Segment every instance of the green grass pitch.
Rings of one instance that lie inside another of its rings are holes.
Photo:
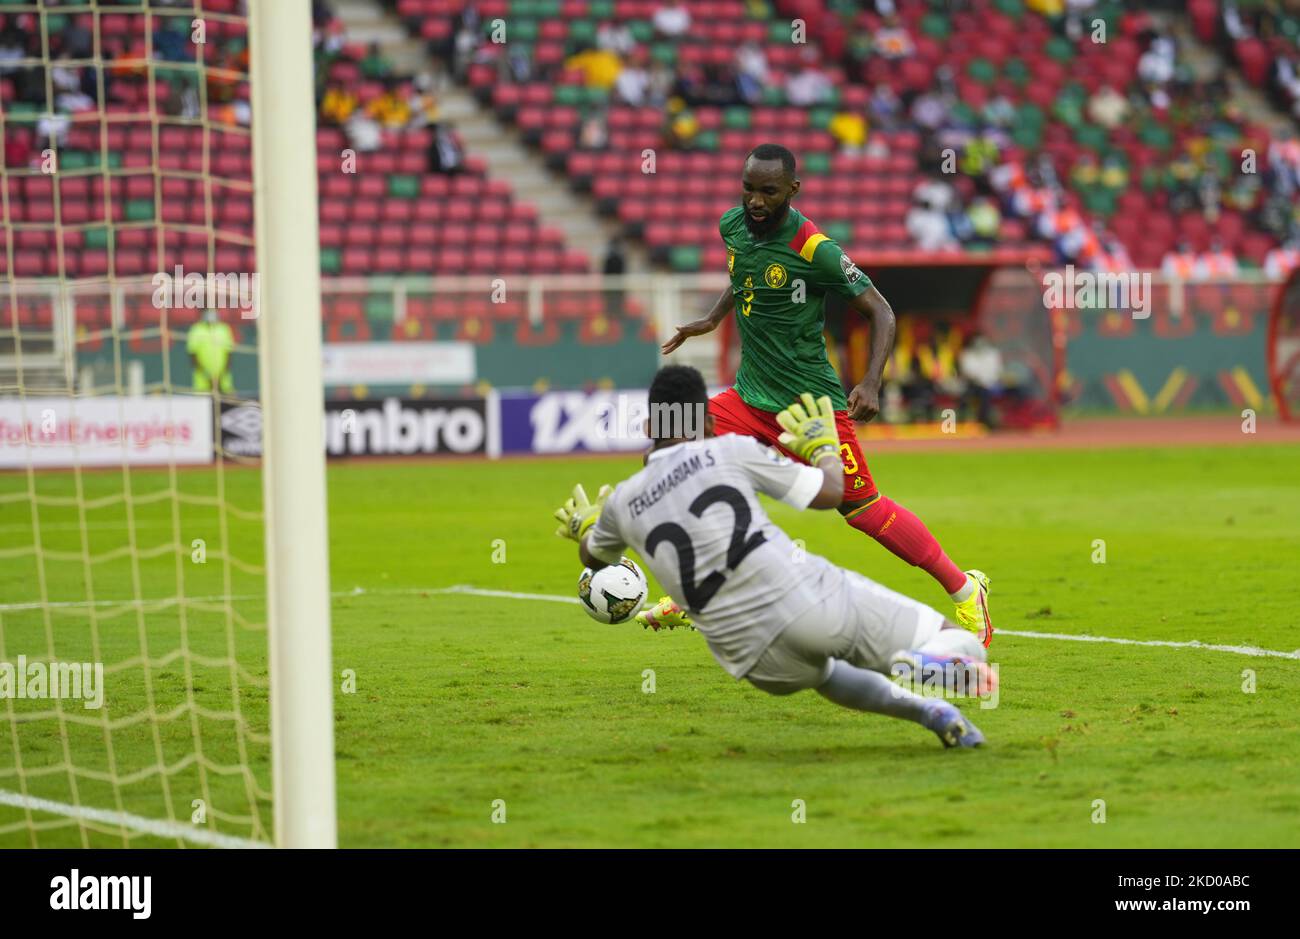
[[[946,751],[919,726],[839,709],[810,692],[777,699],[731,679],[713,662],[700,635],[596,624],[574,604],[428,591],[453,586],[571,596],[580,567],[572,544],[554,537],[550,514],[578,480],[593,489],[633,473],[638,458],[415,464],[331,464],[329,475],[339,832],[341,846],[532,846],[1149,847],[1300,846],[1300,661],[1189,648],[1075,642],[1007,635],[1018,631],[1236,645],[1291,652],[1300,646],[1295,590],[1300,581],[1300,448],[1258,443],[1237,448],[876,454],[871,467],[881,489],[925,519],[957,563],[990,573],[1002,689],[995,709],[963,704],[990,741],[981,751]],[[189,824],[194,800],[204,800],[207,829],[266,839],[270,822],[265,640],[258,524],[215,507],[216,473],[183,470],[173,483],[187,497],[174,510],[166,471],[132,471],[133,511],[120,502],[121,473],[84,473],[81,517],[70,472],[37,476],[43,564],[37,564],[26,475],[0,475],[0,661],[45,656],[106,663],[106,706],[97,712],[63,701],[61,723],[49,701],[0,701],[0,790]],[[768,501],[771,518],[813,551],[946,611],[948,603],[935,584],[829,513],[798,513]],[[127,844],[109,825],[85,830],[51,814],[0,805],[0,847]],[[224,501],[246,511],[261,502],[256,472],[227,470]],[[136,610],[115,600],[183,595],[238,598]],[[42,607],[39,601],[84,601],[92,588],[99,606]],[[177,841],[134,834],[130,845],[176,845]],[[204,539],[206,564],[193,563],[193,539]],[[342,693],[344,669],[355,672],[355,693]]]

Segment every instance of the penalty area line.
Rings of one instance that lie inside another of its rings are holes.
[[[994,634],[1023,638],[1158,647],[1194,649],[1223,652],[1253,657],[1270,657],[1300,660],[1300,650],[1288,652],[1243,645],[1210,644],[1197,641],[1142,640],[1114,637],[1022,631],[997,628]],[[451,594],[575,603],[580,603],[576,597],[516,592],[478,588],[468,585],[455,585],[447,588],[438,588],[417,592],[432,594]]]
[[[99,822],[166,839],[180,839],[204,846],[235,849],[258,848],[271,848],[270,844],[236,836],[222,834],[188,826],[178,822],[153,819],[122,812],[73,805],[21,794],[0,789],[0,804],[63,816],[79,820]]]

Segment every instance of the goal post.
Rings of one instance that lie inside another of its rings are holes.
[[[251,0],[249,7],[254,176],[254,204],[259,295],[258,306],[259,371],[263,417],[263,480],[267,583],[275,839],[278,847],[336,847],[330,609],[321,368],[321,326],[311,0]]]

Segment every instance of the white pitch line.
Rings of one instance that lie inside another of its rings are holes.
[[[1300,650],[1280,651],[1242,645],[1209,644],[1198,641],[1141,640],[1113,637],[1010,630],[998,628],[997,634],[1023,638],[1206,650],[1256,657],[1270,657],[1300,660]],[[359,587],[332,592],[332,598],[346,598],[370,595],[460,595],[579,604],[579,600],[572,596],[517,592],[473,587],[469,584],[438,588],[386,588],[368,589]],[[265,599],[259,595],[191,597],[186,599],[197,602],[216,602]],[[0,604],[0,612],[41,609],[42,603]],[[89,601],[59,601],[48,603],[49,607],[90,606]],[[95,606],[130,604],[132,600],[102,600],[93,602]],[[157,598],[139,601],[148,604],[176,603],[176,598]]]
[[[0,804],[59,815],[75,819],[99,822],[166,839],[180,839],[205,846],[221,848],[271,848],[271,844],[195,828],[178,822],[152,819],[127,813],[67,804],[20,794],[0,789]]]
[[[1028,631],[1017,631],[997,629],[994,635],[1001,634],[1020,637],[1085,642],[1099,642],[1128,645],[1200,649],[1225,652],[1256,657],[1275,657],[1291,659],[1300,659],[1300,650],[1289,652],[1264,649],[1259,647],[1202,643],[1198,640],[1184,641],[1141,640],[1083,635],[1044,633]]]
[[[1224,652],[1255,657],[1274,657],[1300,660],[1300,650],[1289,652],[1264,649],[1258,647],[1202,643],[1196,640],[1186,641],[1140,640],[1112,637],[1005,630],[998,628],[994,634],[1026,638],[1128,645],[1199,649]],[[475,588],[468,585],[456,585],[451,587],[420,591],[432,594],[459,594],[575,603],[579,602],[576,597],[523,593]]]

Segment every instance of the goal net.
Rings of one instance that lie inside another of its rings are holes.
[[[292,388],[311,388],[312,369],[282,362],[287,328],[306,336],[305,355],[319,343],[318,282],[300,269],[316,265],[315,180],[293,181],[313,160],[309,0],[165,0],[12,0],[0,4],[0,195],[4,236],[0,257],[0,847],[218,846],[334,843],[332,762],[303,805],[285,793],[306,770],[317,774],[332,747],[328,668],[328,585],[324,575],[323,472],[319,450],[277,462],[272,424],[320,415],[319,381],[293,415],[259,373]],[[295,523],[284,518],[286,479],[296,474],[305,500],[321,497],[303,535],[319,532],[321,545],[308,548],[319,598],[303,604],[316,621],[310,633],[276,602],[302,587],[302,574],[275,535]],[[265,460],[223,444],[222,416],[257,396],[265,407]],[[258,272],[276,270],[298,278],[296,295]],[[274,37],[277,74],[271,74],[257,31]],[[285,238],[287,205],[310,245]],[[269,106],[258,84],[270,82],[287,101]],[[313,741],[296,738],[302,725],[323,724]],[[257,114],[294,105],[306,115]],[[310,149],[295,167],[292,152]]]

